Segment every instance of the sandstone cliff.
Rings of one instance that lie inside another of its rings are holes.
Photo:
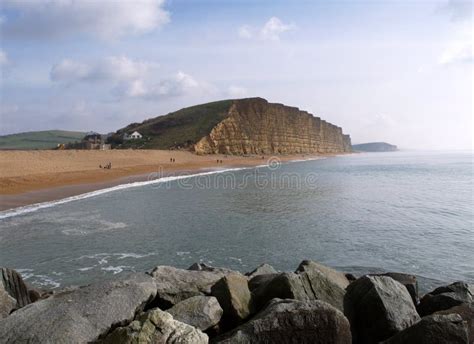
[[[351,151],[351,142],[349,136],[343,134],[342,129],[295,107],[290,107],[280,104],[269,103],[263,98],[251,98],[249,99],[235,100],[230,107],[227,117],[213,127],[210,133],[198,141],[194,147],[196,153],[201,154],[223,153],[228,154],[280,154],[303,153],[338,153]]]
[[[285,154],[308,153],[340,153],[352,151],[350,137],[342,133],[342,129],[295,107],[291,107],[280,104],[270,103],[261,98],[250,98],[235,100],[226,100],[193,106],[162,116],[149,119],[141,123],[134,123],[118,131],[108,139],[117,148],[189,149],[193,150],[198,154],[212,154],[216,153],[240,155],[245,154]],[[143,135],[143,139],[123,141],[123,135],[137,131]]]

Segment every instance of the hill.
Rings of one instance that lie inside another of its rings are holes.
[[[384,142],[370,142],[372,143],[368,143],[358,144],[352,145],[352,149],[355,151],[364,152],[388,152],[397,151],[398,149],[396,145],[392,145]]]
[[[58,144],[79,141],[84,137],[86,133],[73,131],[53,130],[47,131],[36,131],[0,136],[0,149],[19,150],[44,149],[51,149],[57,147]]]
[[[121,148],[151,148],[158,149],[181,148],[188,148],[195,144],[200,138],[208,134],[215,125],[225,118],[232,103],[232,100],[223,100],[185,108],[169,114],[146,120],[141,123],[133,123],[118,131],[108,140]],[[137,140],[123,141],[122,137],[124,133],[130,133],[136,130],[144,136],[144,140]]]
[[[191,149],[200,154],[212,154],[216,153],[240,155],[245,154],[273,154],[318,153],[338,153],[351,151],[350,136],[342,134],[342,129],[336,126],[297,108],[275,103],[271,103],[261,98],[248,98],[246,99],[226,100],[204,104],[182,109],[164,116],[149,119],[141,123],[133,123],[118,131],[108,139],[117,148]],[[131,140],[124,140],[124,134],[130,134],[135,131],[139,132],[144,138]]]

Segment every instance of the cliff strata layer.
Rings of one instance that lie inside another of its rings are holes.
[[[285,154],[308,153],[337,153],[352,152],[350,135],[344,135],[341,128],[297,108],[269,102],[261,98],[251,98],[249,99],[235,100],[229,108],[228,116],[213,127],[209,134],[198,141],[194,147],[197,154]]]

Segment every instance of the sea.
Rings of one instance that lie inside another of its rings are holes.
[[[282,162],[276,157],[263,158],[261,166],[249,168],[226,168],[199,171],[173,176],[161,176],[160,171],[150,174],[147,181],[126,184],[60,200],[0,212],[0,266],[17,269],[29,283],[39,288],[55,289],[112,278],[135,271],[147,271],[160,264],[186,268],[196,262],[226,267],[246,273],[265,261],[281,271],[294,271],[302,260],[310,259],[358,276],[366,273],[403,272],[417,275],[421,291],[459,280],[474,282],[474,168],[472,152],[434,152],[400,151],[383,153],[363,153],[315,159],[304,157],[296,161]]]

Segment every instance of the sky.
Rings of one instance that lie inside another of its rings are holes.
[[[400,1],[236,0],[95,0],[2,0],[0,7],[0,135],[26,131],[56,129],[107,132],[114,131],[130,123],[165,114],[192,105],[228,98],[262,97],[270,101],[296,106],[343,128],[344,132],[351,135],[353,143],[385,141],[406,149],[473,149],[473,5],[471,1],[441,0]]]

